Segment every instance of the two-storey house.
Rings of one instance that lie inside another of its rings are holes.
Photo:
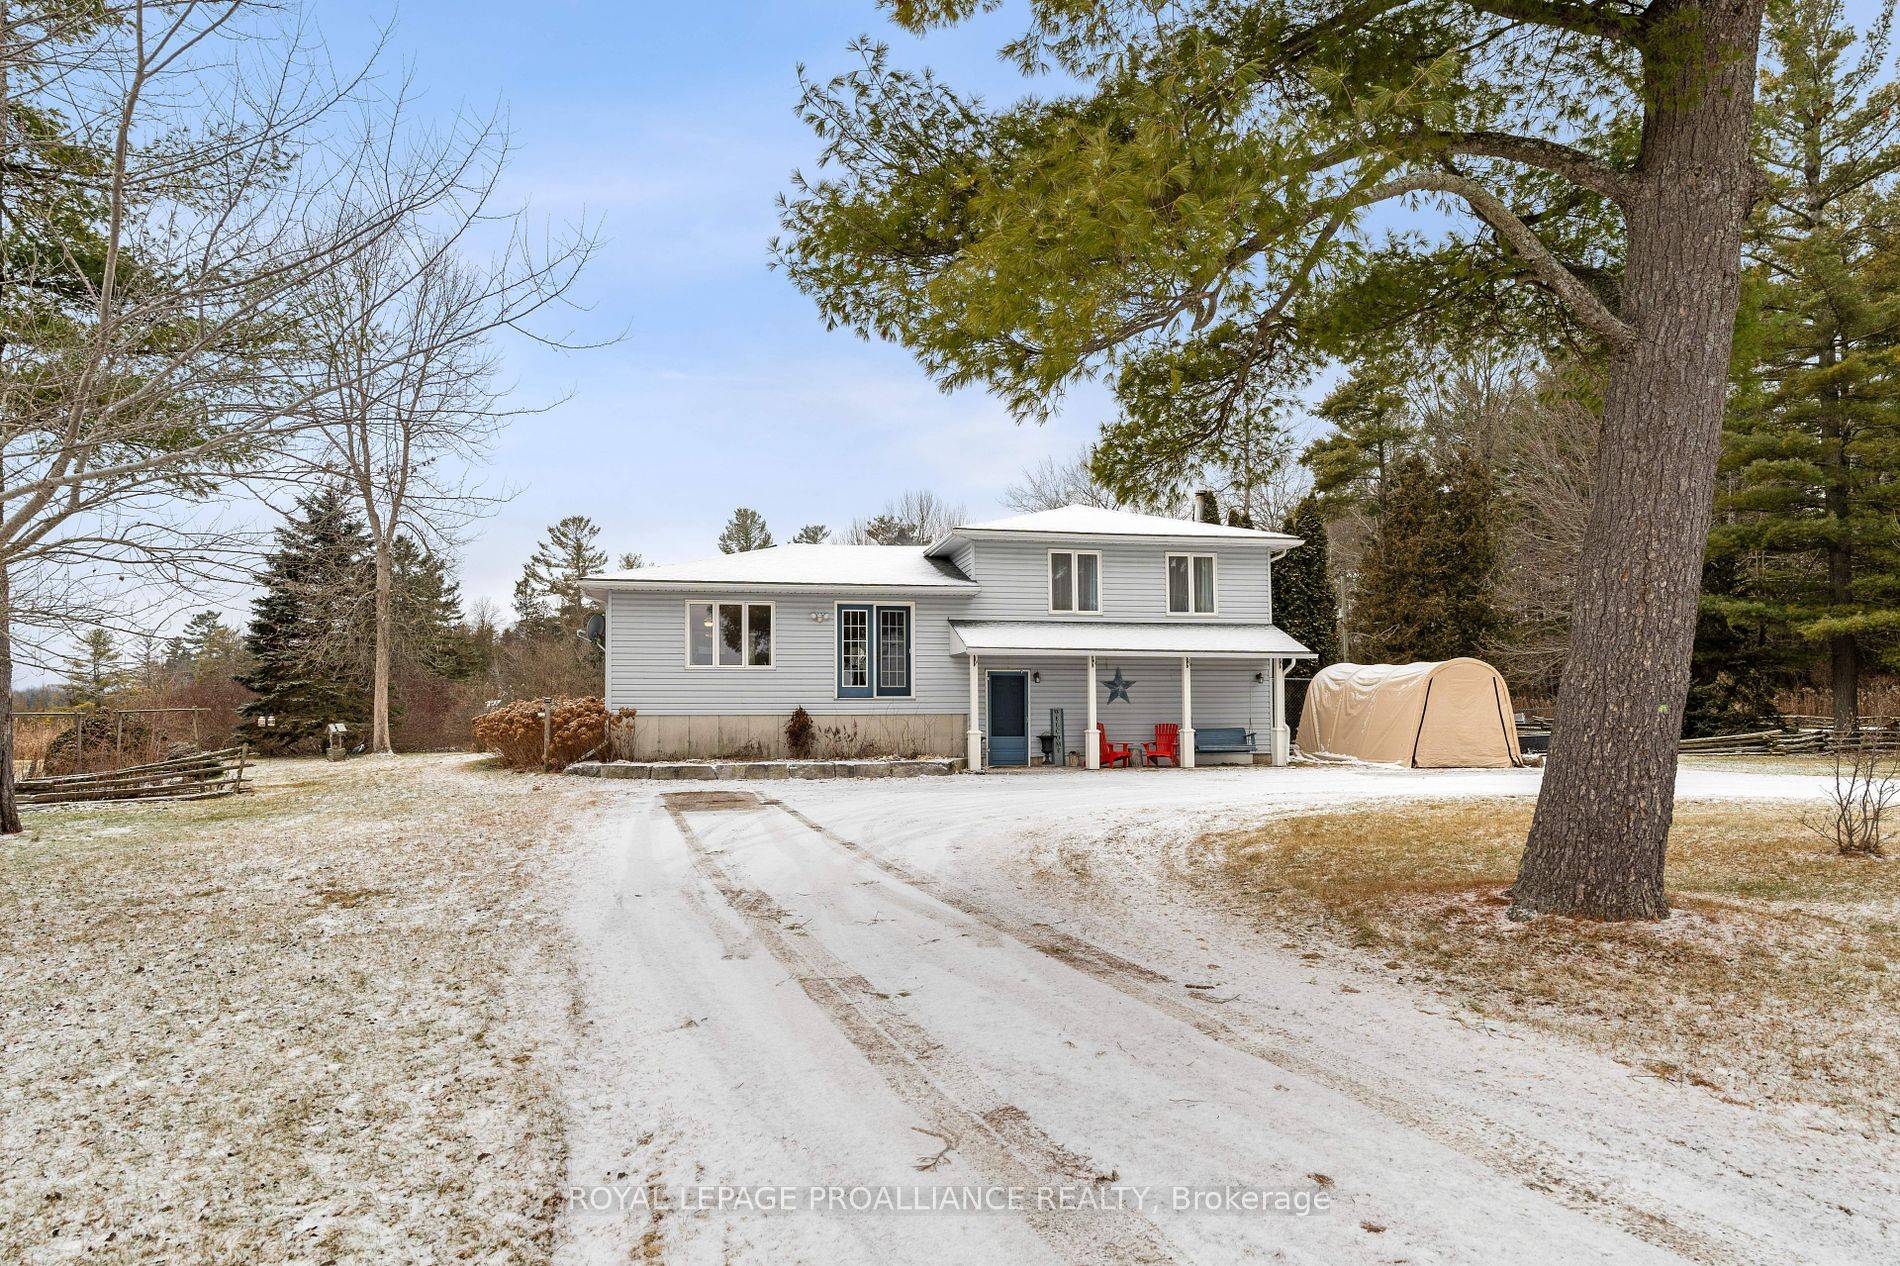
[[[1199,760],[1253,760],[1253,751],[1233,751],[1236,730],[1275,764],[1285,764],[1289,742],[1283,684],[1290,661],[1312,654],[1273,624],[1272,563],[1301,541],[1276,533],[1074,505],[959,527],[929,547],[791,545],[588,578],[584,588],[605,607],[605,698],[609,708],[636,708],[636,756],[659,759],[750,752],[784,755],[784,723],[802,706],[834,743],[854,735],[865,749],[965,755],[972,770],[1078,756],[1091,769],[1101,763],[1098,723],[1115,744],[1151,741],[1158,725],[1179,726],[1180,764],[1196,764],[1198,734],[1223,733],[1219,756],[1202,749]]]

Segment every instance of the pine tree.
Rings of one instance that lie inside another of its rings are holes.
[[[67,703],[72,707],[95,708],[107,706],[128,683],[125,666],[110,631],[95,626],[81,636],[75,654],[68,658],[65,682]]]
[[[1274,621],[1291,636],[1316,653],[1310,666],[1314,671],[1338,660],[1338,597],[1330,574],[1326,527],[1317,499],[1310,495],[1299,502],[1288,517],[1283,530],[1302,539],[1304,543],[1281,558],[1273,568]]]
[[[770,547],[775,543],[762,515],[749,508],[741,507],[736,509],[720,534],[717,542],[720,552],[727,554],[747,552]]]
[[[364,644],[371,581],[365,563],[369,540],[341,491],[328,486],[300,500],[294,517],[276,532],[276,547],[267,558],[245,643],[252,665],[238,680],[256,696],[240,710],[245,720],[273,719],[268,728],[246,728],[241,735],[273,754],[317,745],[328,723],[339,721],[360,729],[368,719],[369,666]]]
[[[1711,543],[1713,585],[1704,585],[1705,633],[1715,620],[1747,646],[1749,629],[1774,628],[1788,641],[1825,650],[1837,728],[1857,729],[1859,679],[1870,663],[1900,644],[1900,380],[1892,370],[1900,348],[1900,116],[1900,87],[1886,79],[1887,21],[1858,42],[1837,0],[1771,0],[1767,41],[1774,70],[1763,78],[1758,150],[1772,185],[1748,237],[1754,314],[1738,342],[1752,355],[1725,434],[1723,465],[1732,478]],[[1743,556],[1757,561],[1744,579]]]
[[[1002,53],[1025,72],[1063,75],[1063,91],[978,97],[895,64],[887,46],[864,39],[849,73],[805,78],[800,111],[819,139],[821,170],[798,178],[782,205],[777,261],[830,323],[901,344],[946,390],[980,385],[1021,417],[1044,418],[1073,384],[1112,375],[1128,432],[1177,442],[1098,451],[1097,474],[1113,482],[1209,458],[1258,390],[1302,384],[1315,365],[1403,347],[1499,339],[1587,349],[1606,369],[1595,513],[1583,538],[1555,745],[1513,894],[1515,913],[1659,918],[1680,724],[1729,379],[1744,224],[1761,189],[1750,141],[1764,0],[1658,5],[1554,0],[1420,0],[1402,5],[1280,0],[1165,6],[1072,2],[1029,4]],[[968,0],[902,0],[888,8],[910,32],[975,21],[995,6]],[[1218,407],[1180,410],[1175,385]]]
[[[1361,567],[1351,609],[1354,658],[1378,662],[1437,660],[1482,654],[1503,623],[1491,594],[1498,561],[1496,533],[1497,493],[1489,470],[1472,456],[1456,454],[1442,471],[1420,454],[1405,454],[1390,466],[1386,483],[1385,502]]]
[[[514,589],[513,599],[518,618],[518,630],[528,637],[570,637],[584,626],[588,616],[597,609],[580,589],[581,578],[604,570],[609,556],[594,544],[601,530],[588,516],[570,515],[552,525],[532,555]]]
[[[822,544],[829,538],[829,530],[825,525],[815,523],[802,526],[792,539],[793,544]]]
[[[1375,513],[1383,501],[1388,468],[1416,439],[1397,371],[1388,362],[1367,362],[1321,400],[1316,414],[1334,428],[1331,434],[1310,444],[1299,460],[1312,472],[1314,493],[1335,508],[1352,505],[1365,506]]]

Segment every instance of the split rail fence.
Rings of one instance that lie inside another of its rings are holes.
[[[216,751],[195,753],[166,760],[104,772],[72,774],[18,779],[15,784],[17,800],[23,806],[106,801],[156,800],[196,800],[242,792],[250,766],[247,746],[241,745]]]

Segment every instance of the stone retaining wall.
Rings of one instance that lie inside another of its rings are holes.
[[[959,759],[923,759],[919,760],[835,761],[581,762],[568,766],[565,772],[577,776],[622,779],[683,780],[729,780],[808,778],[867,778],[941,776],[961,772],[965,763]]]

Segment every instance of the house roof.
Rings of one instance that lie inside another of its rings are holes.
[[[1098,654],[1194,655],[1204,657],[1261,658],[1274,656],[1309,657],[1314,653],[1273,624],[1258,623],[1107,622],[1087,620],[1046,620],[1014,621],[950,620],[955,639],[953,653],[1028,653],[1062,656]]]
[[[888,591],[907,590],[973,591],[977,585],[948,561],[927,557],[923,547],[789,544],[677,564],[670,564],[588,576],[582,580],[583,590],[596,595],[612,589],[689,589],[704,586],[778,588],[813,586],[827,589],[872,588]]]
[[[1276,549],[1288,549],[1303,543],[1300,538],[1281,533],[1073,504],[1053,509],[962,525],[931,548],[932,555],[944,550],[954,536],[1056,536],[1089,538],[1120,537],[1259,544]]]

